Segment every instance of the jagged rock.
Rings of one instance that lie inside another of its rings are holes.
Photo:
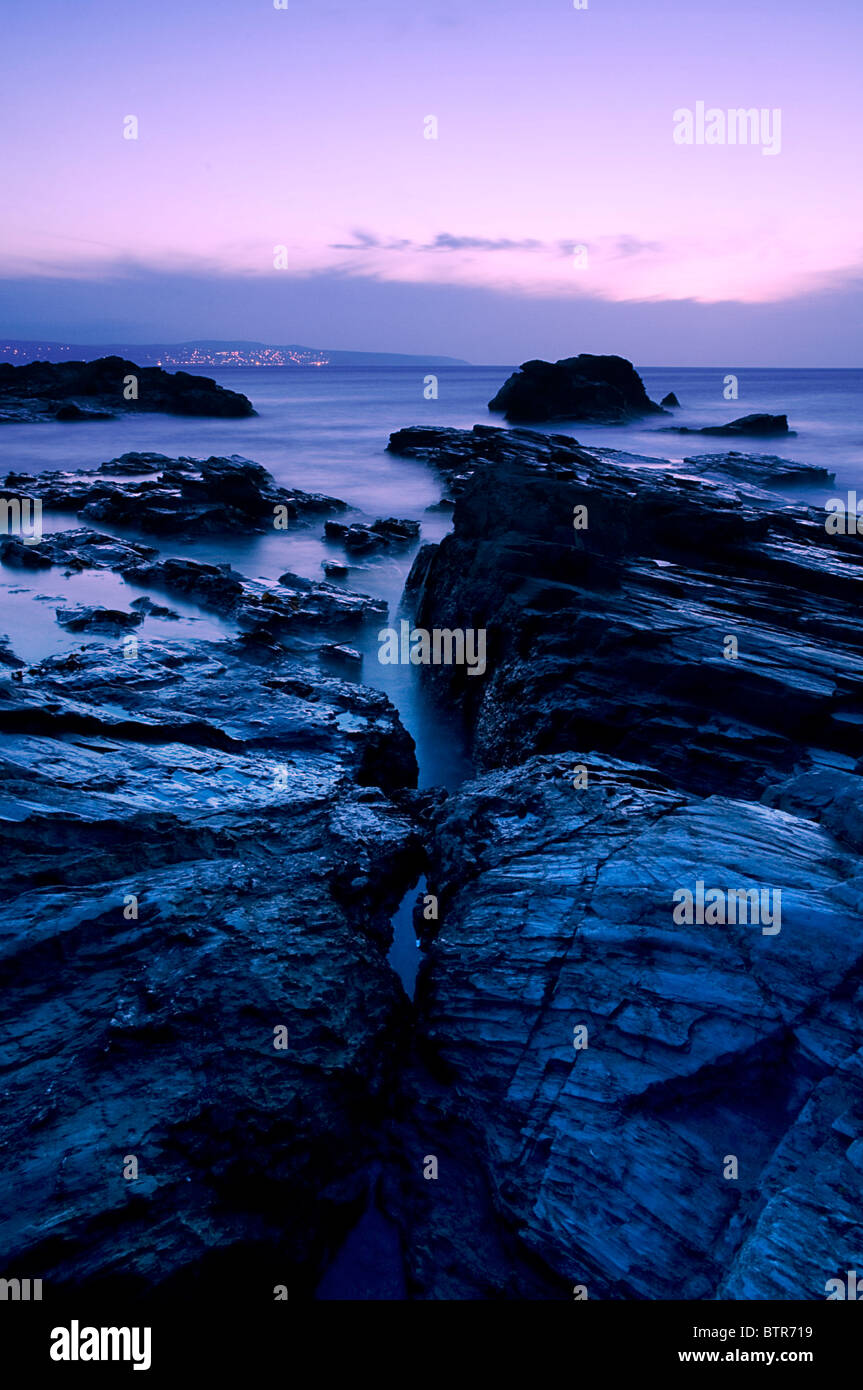
[[[119,570],[152,558],[158,553],[154,547],[117,538],[85,528],[48,534],[36,545],[27,545],[18,538],[0,538],[0,562],[14,567],[37,568],[48,568],[54,565],[63,566],[70,571],[78,571],[88,568],[107,568]]]
[[[392,546],[400,546],[412,543],[420,534],[419,522],[409,519],[388,518],[377,520],[367,527],[358,523],[347,525],[333,521],[325,522],[324,534],[327,539],[338,541],[351,553],[367,553]]]
[[[679,426],[663,426],[659,432],[671,432],[683,434],[701,434],[715,436],[733,436],[738,435],[764,437],[783,435],[789,437],[795,437],[797,432],[788,429],[787,415],[755,414],[741,417],[721,426],[711,426],[699,428]]]
[[[54,420],[92,420],[112,418],[117,414],[157,411],[189,416],[214,416],[224,418],[241,418],[256,414],[249,400],[243,395],[220,386],[212,379],[180,371],[169,373],[157,367],[139,367],[130,361],[112,355],[89,362],[35,362],[25,365],[0,364],[0,422],[16,422]],[[137,400],[128,400],[125,393],[126,379],[131,375],[137,380]]]
[[[535,753],[585,746],[664,769],[694,791],[717,790],[756,798],[783,773],[815,764],[824,754],[863,757],[863,732],[854,712],[863,698],[863,633],[857,617],[863,580],[863,549],[856,537],[828,537],[821,514],[740,484],[634,465],[574,450],[566,466],[542,441],[532,454],[522,440],[500,441],[491,460],[488,440],[463,430],[460,469],[464,479],[454,515],[454,531],[437,546],[421,548],[409,579],[418,627],[487,629],[487,672],[474,678],[458,665],[423,668],[428,679],[461,705],[472,720],[474,753],[481,768],[516,763]],[[457,432],[447,431],[446,451],[451,468]],[[737,642],[736,659],[729,659],[728,635]]]
[[[663,408],[680,408],[680,403],[675,393],[670,391],[662,400],[660,403]]]
[[[240,1290],[284,1284],[309,1298],[332,1254],[349,1232],[380,1146],[375,1124],[406,1044],[409,1005],[386,959],[391,914],[417,870],[419,843],[410,815],[393,800],[417,778],[412,742],[384,696],[269,656],[258,665],[230,644],[146,643],[133,662],[97,646],[46,662],[0,685],[0,775],[3,787],[0,959],[4,1125],[7,1138],[0,1237],[7,1269],[38,1274],[50,1288],[101,1289],[131,1297],[155,1289],[180,1298],[227,1277]],[[138,1160],[137,1181],[123,1178],[130,1154]]]
[[[863,959],[859,863],[849,864],[830,835],[810,821],[757,805],[684,795],[659,774],[593,755],[574,752],[532,759],[517,769],[491,773],[461,788],[442,808],[431,855],[441,921],[419,980],[419,1028],[494,1185],[499,1213],[563,1280],[587,1285],[590,1298],[682,1298],[822,1299],[834,1270],[860,1267],[863,1177],[850,1152],[863,1131],[863,1064],[858,1025]],[[756,888],[781,891],[779,923],[681,924],[673,919],[674,890],[693,890],[698,880],[722,890]],[[739,1177],[727,1181],[728,1154],[738,1160]]]
[[[642,381],[631,362],[618,356],[581,355],[551,363],[534,359],[523,364],[504,384],[489,404],[489,409],[503,413],[508,420],[518,424],[560,419],[613,423],[621,423],[644,415],[665,413],[662,408],[648,398]]]
[[[229,458],[212,457],[206,460],[176,459],[157,463],[158,476],[135,481],[117,481],[107,475],[117,471],[133,478],[142,471],[139,462],[144,456],[154,463],[162,456],[125,455],[95,471],[49,472],[38,475],[9,472],[4,486],[40,500],[46,509],[73,511],[84,519],[131,527],[147,533],[164,535],[243,534],[269,532],[277,522],[304,523],[324,513],[343,511],[347,505],[338,499],[279,487],[264,466],[236,455]]]

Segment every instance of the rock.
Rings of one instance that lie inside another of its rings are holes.
[[[173,459],[169,456],[153,452],[139,452],[133,451],[124,454],[112,460],[101,463],[97,469],[97,473],[118,476],[137,476],[158,474],[166,465],[176,471],[183,469],[194,471],[197,465],[195,459]]]
[[[179,614],[174,610],[155,602],[147,596],[142,596],[132,601],[130,607],[143,615],[171,619],[179,619]]]
[[[214,380],[180,371],[171,374],[157,367],[138,367],[132,362],[113,355],[90,362],[35,362],[20,366],[0,363],[0,421],[83,420],[109,419],[121,414],[157,411],[189,416],[214,416],[222,418],[243,418],[256,413],[246,396],[217,385]],[[125,393],[128,376],[136,377],[138,399],[128,400]]]
[[[330,579],[346,579],[349,574],[349,566],[335,561],[327,560],[321,562],[325,573]]]
[[[684,464],[694,471],[701,473],[720,473],[727,477],[737,478],[763,488],[793,488],[831,485],[835,480],[835,474],[823,466],[795,462],[769,455],[755,455],[732,451],[725,453],[701,455],[684,459]]]
[[[715,436],[734,436],[739,435],[765,437],[781,435],[794,438],[797,432],[788,429],[787,415],[756,414],[741,417],[725,425],[698,428],[678,426],[670,426],[662,427],[659,432],[671,432],[683,434],[701,434]]]
[[[17,669],[23,668],[25,664],[22,660],[18,658],[12,649],[9,636],[3,633],[0,637],[0,666],[4,666],[8,668]]]
[[[419,550],[409,580],[417,627],[486,629],[488,670],[480,678],[455,665],[422,668],[441,694],[461,706],[472,724],[474,756],[481,768],[515,764],[535,754],[583,746],[663,770],[691,791],[760,797],[765,787],[826,751],[854,760],[863,756],[863,729],[851,712],[863,698],[863,633],[857,620],[863,576],[863,552],[856,538],[827,537],[821,514],[743,485],[598,458],[573,449],[567,465],[539,440],[532,455],[521,439],[493,445],[470,431],[461,431],[462,459],[454,464],[455,431],[446,440],[448,465],[463,475],[452,531],[438,546]],[[727,659],[729,633],[738,644],[736,660]]]
[[[206,460],[166,459],[158,455],[125,455],[95,471],[49,472],[37,475],[9,473],[4,484],[41,500],[46,509],[75,512],[84,519],[131,527],[149,534],[166,535],[246,534],[264,533],[287,524],[305,524],[323,513],[343,511],[347,505],[337,499],[279,487],[264,466],[236,455],[229,458],[213,457]],[[117,481],[106,474],[134,475],[154,472],[144,461],[159,468],[158,476],[135,481]]]
[[[385,536],[357,523],[348,525],[332,521],[325,522],[324,534],[326,539],[340,542],[350,552],[356,554],[368,553],[385,548],[387,543]]]
[[[48,1286],[134,1298],[154,1291],[179,1300],[226,1287],[289,1285],[291,1296],[311,1297],[334,1251],[349,1234],[381,1149],[378,1126],[409,1039],[409,1006],[386,958],[392,913],[419,868],[420,842],[407,805],[416,770],[412,744],[384,696],[269,656],[259,665],[232,644],[147,643],[133,662],[94,646],[30,669],[0,691],[3,880],[0,967],[5,1125],[17,1138],[5,1159],[4,1178],[16,1201],[2,1203],[0,1233],[7,1269],[37,1271]],[[138,1160],[138,1180],[125,1180],[130,1153]]]
[[[356,666],[361,665],[363,660],[362,654],[354,648],[341,644],[329,643],[320,648],[322,655],[341,663]]]
[[[809,820],[721,797],[691,798],[641,767],[575,751],[489,774],[462,787],[443,807],[431,849],[431,890],[438,895],[441,919],[421,973],[417,999],[419,1029],[473,1139],[473,1153],[494,1179],[498,1215],[530,1250],[569,1283],[585,1283],[590,1299],[823,1299],[825,1279],[858,1251],[863,1173],[843,1158],[863,1119],[863,1077],[852,992],[859,992],[863,931],[858,894],[832,838]],[[674,892],[700,880],[723,891],[738,886],[781,891],[779,933],[765,935],[762,922],[691,926],[673,919]],[[739,1180],[725,1180],[728,1154],[739,1160]],[[574,786],[580,768],[588,770],[588,785]]]
[[[675,393],[670,391],[662,400],[660,403],[663,408],[680,408],[680,403]]]
[[[89,422],[116,418],[115,413],[111,411],[100,411],[83,409],[74,402],[61,407],[55,412],[54,419],[60,422]]]
[[[379,519],[372,523],[371,530],[382,536],[388,541],[396,544],[411,543],[420,536],[420,524],[417,520],[407,519],[389,518],[385,519]]]
[[[154,547],[117,538],[85,528],[47,534],[36,546],[25,545],[19,538],[0,538],[0,562],[14,567],[37,568],[48,568],[53,565],[64,566],[70,571],[79,571],[89,568],[106,568],[119,570],[152,558],[158,553]]]
[[[576,357],[560,360],[554,364],[540,360],[525,362],[504,384],[489,404],[489,410],[500,412],[512,423],[529,423],[563,419],[608,423],[622,423],[644,415],[664,413],[661,407],[649,399],[640,377],[630,362],[620,357],[582,354]]]
[[[95,632],[107,634],[117,634],[140,625],[144,617],[143,613],[109,609],[101,606],[80,605],[72,608],[60,608],[56,610],[57,622],[71,632]]]
[[[386,518],[377,520],[367,527],[358,523],[347,525],[333,521],[325,522],[325,538],[340,542],[351,553],[366,553],[392,546],[399,547],[412,543],[420,534],[419,522],[409,519]]]

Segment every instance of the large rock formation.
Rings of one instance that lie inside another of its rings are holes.
[[[503,413],[508,420],[518,424],[558,420],[622,423],[641,416],[666,413],[661,407],[649,399],[641,379],[630,362],[620,357],[582,354],[552,363],[539,360],[528,361],[510,376],[489,404],[489,410]]]
[[[121,357],[104,357],[91,362],[38,362],[17,366],[0,362],[0,423],[54,420],[81,421],[114,418],[117,414],[140,412],[165,412],[188,416],[242,418],[256,414],[248,397],[217,385],[215,380],[181,371],[169,373],[157,367],[141,367]]]
[[[752,485],[591,455],[569,440],[497,431],[400,431],[392,446],[435,462],[457,493],[453,534],[419,552],[410,580],[418,626],[486,626],[490,669],[480,681],[451,666],[427,669],[441,695],[468,714],[482,776],[450,797],[434,827],[428,874],[440,903],[440,923],[426,928],[428,954],[419,979],[419,1028],[430,1063],[457,1093],[503,1218],[556,1276],[601,1298],[825,1298],[826,1282],[863,1258],[863,1063],[857,1023],[863,988],[863,833],[859,824],[863,632],[859,619],[863,553],[857,539],[827,536],[823,516]],[[686,914],[701,891],[714,911]]]

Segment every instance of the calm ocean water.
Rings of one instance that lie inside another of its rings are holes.
[[[248,421],[191,420],[165,415],[132,416],[114,422],[4,426],[0,432],[0,467],[36,473],[46,469],[91,467],[129,450],[153,450],[172,456],[244,455],[266,465],[281,484],[330,494],[349,503],[359,519],[393,515],[421,520],[423,540],[438,541],[450,526],[448,515],[426,512],[441,496],[441,486],[429,468],[384,452],[390,431],[413,423],[468,427],[476,423],[503,423],[486,406],[511,369],[504,367],[436,368],[438,399],[425,400],[423,368],[238,369],[213,373],[222,384],[248,394],[259,414]],[[786,412],[798,438],[749,448],[828,466],[836,475],[836,487],[808,497],[813,502],[863,485],[863,370],[644,368],[641,375],[653,400],[675,390],[682,404],[673,422],[695,426],[719,423],[756,411]],[[54,621],[54,608],[64,602],[94,602],[125,607],[139,593],[113,574],[86,574],[66,580],[56,571],[34,574],[0,568],[3,597],[2,625],[18,654],[28,661],[78,645],[80,639],[63,631]],[[466,770],[460,733],[427,706],[414,669],[379,665],[374,632],[365,637],[364,681],[387,691],[416,739],[425,783],[456,783]],[[320,579],[323,558],[345,558],[340,549],[321,540],[322,526],[264,537],[164,542],[163,553],[229,563],[245,574],[273,581],[285,570]],[[572,434],[586,446],[600,445],[678,462],[688,454],[724,451],[728,440],[656,434],[655,426],[610,427],[556,424],[550,430]],[[385,598],[395,619],[412,552],[368,561],[350,576],[350,587]],[[231,631],[230,626],[172,598],[182,622],[148,618],[140,635],[208,637]],[[724,378],[733,371],[738,379],[738,400],[723,399]],[[79,524],[74,517],[45,517],[46,531]]]

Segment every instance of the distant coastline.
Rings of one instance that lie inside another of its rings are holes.
[[[470,366],[466,360],[448,356],[367,352],[321,349],[295,344],[277,345],[239,340],[192,340],[181,343],[136,344],[127,342],[80,344],[48,339],[9,339],[0,342],[0,362],[22,365],[37,361],[92,361],[107,356],[129,357],[142,366],[161,366],[167,368],[293,367],[364,366]]]

